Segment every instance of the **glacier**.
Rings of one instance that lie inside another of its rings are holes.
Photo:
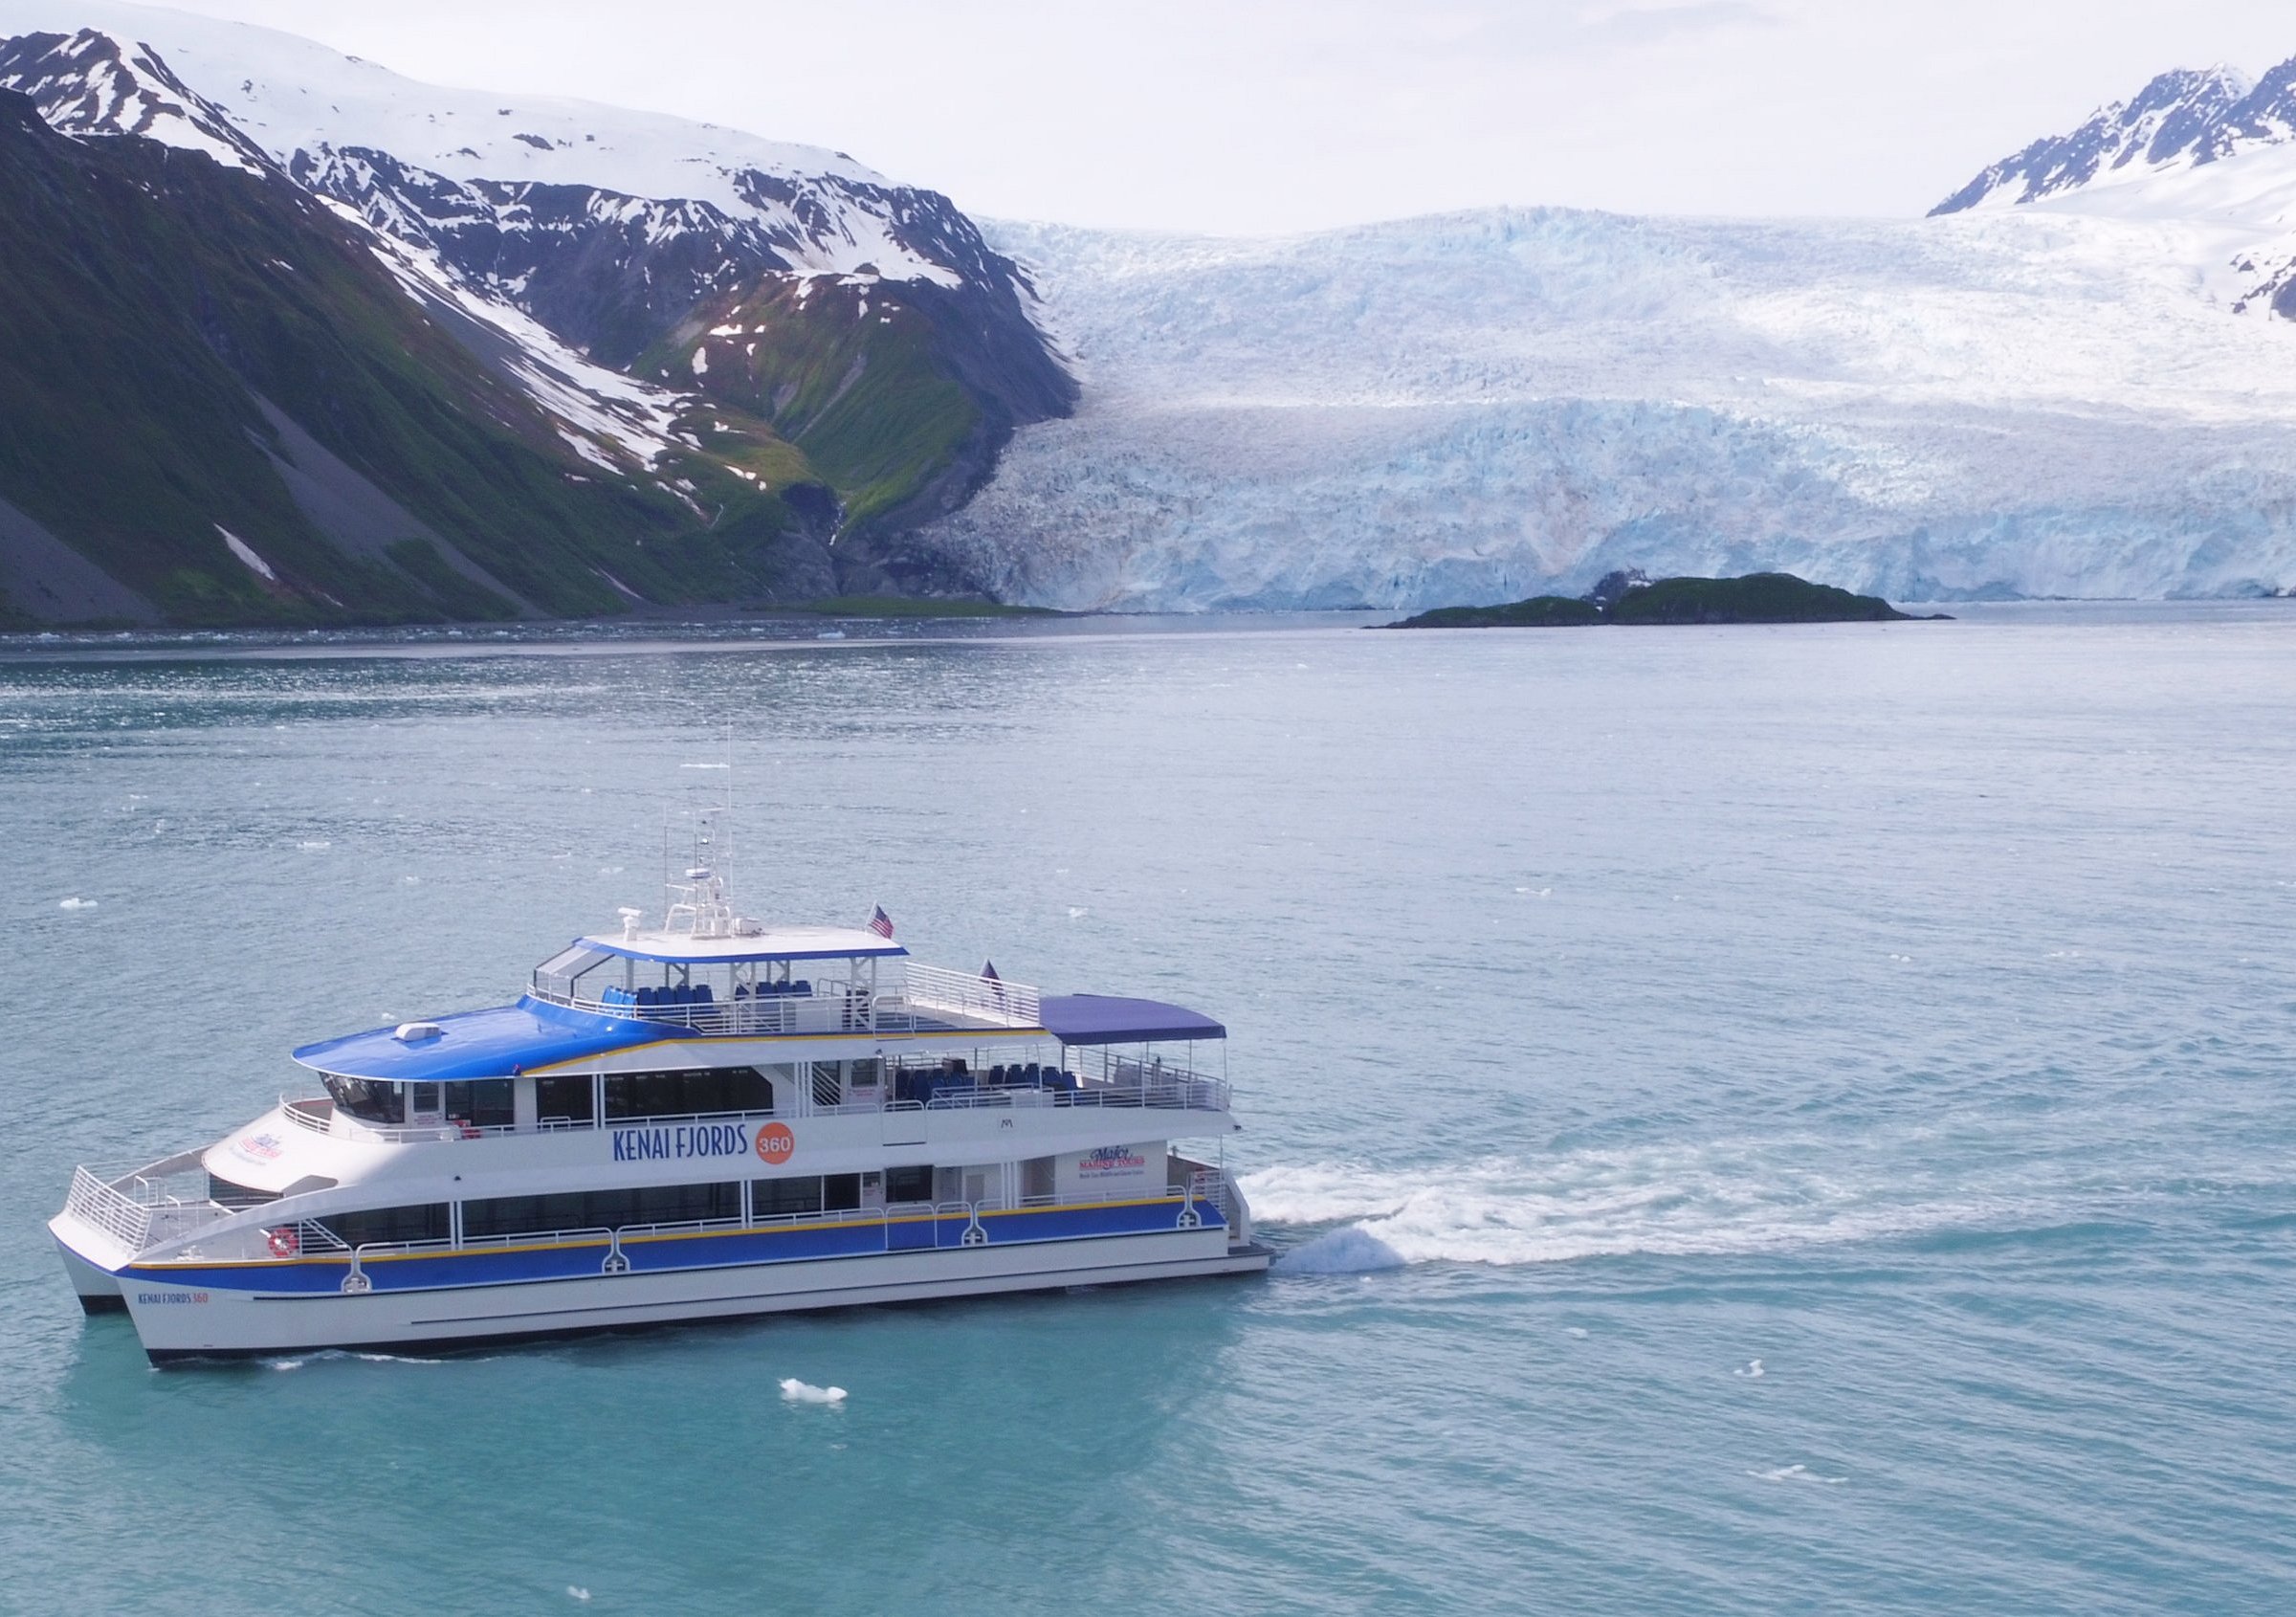
[[[1584,588],[1613,567],[1710,574],[1774,568],[1900,600],[2259,595],[2296,586],[2296,326],[2238,303],[2252,282],[2233,261],[2256,232],[2243,220],[2130,210],[2085,212],[2059,203],[1900,221],[1648,218],[1554,209],[1488,210],[1276,239],[1190,238],[1007,223],[987,226],[993,246],[1024,264],[1084,388],[1075,415],[1023,428],[975,499],[920,536],[1000,598],[1072,609],[1409,609]]]

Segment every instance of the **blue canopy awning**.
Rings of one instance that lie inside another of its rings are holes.
[[[1223,1039],[1226,1033],[1224,1025],[1185,1008],[1146,999],[1083,994],[1044,997],[1041,1001],[1041,1025],[1063,1044],[1087,1046],[1170,1040]]]
[[[306,1045],[291,1052],[297,1062],[318,1071],[386,1082],[448,1081],[510,1075],[515,1072],[594,1056],[613,1050],[690,1035],[690,1030],[639,1020],[609,1017],[555,1007],[527,996],[515,1005],[432,1018],[439,1034],[402,1042],[391,1029],[382,1029]]]

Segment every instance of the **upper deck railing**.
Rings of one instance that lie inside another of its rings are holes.
[[[585,1012],[681,1026],[712,1036],[779,1036],[862,1031],[920,1031],[943,1029],[1028,1029],[1041,1025],[1041,995],[1038,987],[905,962],[902,986],[877,993],[865,984],[831,979],[776,986],[719,999],[715,987],[632,990],[613,985],[590,990],[540,971],[534,974],[528,992],[536,999]]]

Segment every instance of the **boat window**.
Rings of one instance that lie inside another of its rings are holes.
[[[376,1124],[397,1124],[405,1121],[401,1088],[393,1084],[322,1073],[322,1081],[340,1111],[357,1119]]]
[[[443,1241],[451,1234],[450,1209],[446,1203],[358,1210],[323,1215],[317,1221],[348,1245],[356,1248],[366,1244]]]
[[[752,1185],[752,1215],[760,1219],[819,1212],[824,1207],[823,1183],[819,1175],[755,1181]]]
[[[757,1068],[725,1068],[608,1075],[605,1081],[605,1116],[609,1120],[745,1112],[772,1112],[775,1093],[771,1081]]]
[[[513,1080],[505,1078],[452,1081],[443,1084],[445,1116],[476,1127],[506,1127],[514,1124]]]
[[[563,1121],[589,1123],[595,1119],[594,1082],[590,1074],[545,1076],[537,1078],[537,1116],[541,1122]]]
[[[856,1210],[861,1205],[860,1174],[826,1175],[823,1181],[823,1207],[826,1211]]]
[[[619,957],[577,942],[536,967],[535,974],[537,981],[563,990],[584,974],[608,961]]]
[[[240,1208],[261,1205],[278,1199],[278,1193],[240,1185],[210,1173],[208,1176],[209,1197],[210,1201],[228,1207]]]
[[[463,1229],[466,1239],[629,1228],[635,1226],[708,1222],[738,1219],[740,1213],[740,1183],[725,1183],[607,1189],[475,1200],[463,1204]]]
[[[885,1169],[885,1197],[888,1203],[928,1202],[932,1200],[934,1187],[934,1169],[930,1165],[891,1167]]]

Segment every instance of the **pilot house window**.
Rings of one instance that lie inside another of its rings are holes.
[[[774,1087],[764,1074],[754,1068],[725,1068],[608,1075],[604,1082],[605,1115],[608,1120],[718,1114],[770,1112],[774,1105]]]

